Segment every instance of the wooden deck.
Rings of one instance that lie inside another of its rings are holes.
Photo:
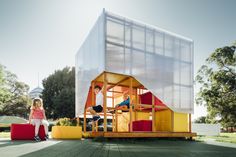
[[[196,133],[182,132],[131,132],[133,133],[129,132],[90,132],[90,137],[98,137],[115,138],[138,138],[149,137],[153,138],[158,137],[184,137],[189,138],[197,136],[197,134]]]

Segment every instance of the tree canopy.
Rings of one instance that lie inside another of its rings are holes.
[[[65,117],[72,118],[75,116],[75,68],[65,67],[64,69],[55,71],[55,72],[43,80],[43,84],[44,90],[43,88],[42,96],[44,103],[44,109],[45,107],[47,117],[50,118],[56,119]]]
[[[206,60],[206,65],[203,65],[199,70],[196,77],[196,81],[201,84],[200,90],[197,96],[196,100],[197,104],[204,105],[207,107],[208,114],[205,120],[212,123],[219,122],[225,127],[236,127],[235,119],[236,121],[236,44],[231,45],[216,49]]]
[[[18,80],[17,76],[9,71],[8,72],[4,66],[0,64],[0,115],[7,115],[24,117],[26,118],[29,111],[28,111],[31,101],[28,95],[29,87],[28,85],[22,82],[18,81]]]
[[[206,121],[206,117],[204,116],[200,116],[202,117],[198,117],[195,121],[194,119],[194,123],[209,123]]]

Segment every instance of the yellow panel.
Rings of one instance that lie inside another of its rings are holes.
[[[155,113],[156,121],[155,119],[156,126],[156,130],[159,131],[172,131],[171,128],[172,121],[171,116],[171,110],[167,109],[169,110],[164,110],[158,111]],[[189,131],[188,114],[182,113],[178,113],[174,112],[174,118],[173,116],[174,123],[173,121],[174,127],[173,125],[174,132],[187,132]]]
[[[133,117],[134,115],[133,119],[134,121],[134,119],[137,120],[149,120],[149,113],[147,112],[134,112]],[[135,119],[135,118],[136,118],[137,119]]]
[[[52,138],[57,139],[81,139],[82,135],[82,127],[78,126],[53,126],[52,129]]]
[[[118,132],[128,132],[129,130],[128,126],[130,119],[130,117],[129,112],[124,112],[126,113],[118,114],[118,121],[117,119],[118,125],[118,129],[117,127]]]
[[[167,109],[169,110],[161,110],[156,112],[155,115],[155,119],[156,131],[171,131],[171,110]]]
[[[82,132],[82,136],[83,138],[87,138],[91,137],[91,134],[88,132]]]
[[[174,115],[174,132],[187,132],[189,131],[188,114],[183,113],[179,113],[175,112]]]
[[[169,109],[165,110],[156,111],[155,116],[156,131],[172,131],[171,128],[172,130],[171,123],[172,125],[171,112],[173,112]],[[182,113],[178,113],[174,112],[173,118],[174,122],[173,121],[174,127],[173,125],[174,132],[188,132],[189,130],[189,121],[188,114]],[[119,114],[118,117],[118,131],[121,131],[126,132],[130,129],[128,129],[129,120],[130,120],[129,116],[129,112],[124,112],[126,113]],[[133,115],[133,121],[136,117],[136,120],[149,120],[149,113],[143,112],[134,112]]]

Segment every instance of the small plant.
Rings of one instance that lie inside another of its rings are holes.
[[[77,123],[76,119],[65,118],[62,118],[58,119],[58,121],[56,123],[57,126],[76,126],[77,124]]]

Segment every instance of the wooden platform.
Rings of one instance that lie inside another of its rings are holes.
[[[189,138],[197,136],[197,134],[196,133],[182,132],[131,132],[133,133],[129,132],[90,132],[90,137],[99,137],[116,138],[135,138],[152,137],[184,137]]]

